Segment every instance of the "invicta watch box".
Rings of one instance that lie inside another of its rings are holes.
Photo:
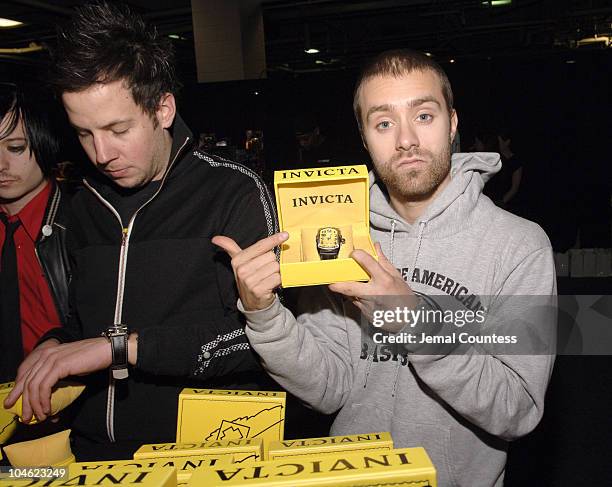
[[[373,486],[382,487],[387,486],[436,487],[436,471],[423,447],[392,450],[387,452],[366,452],[345,454],[341,452],[334,455],[315,455],[293,458],[287,458],[246,464],[207,468],[196,471],[191,477],[189,486],[195,487],[250,486],[283,487],[310,487]]]
[[[361,249],[376,257],[369,231],[369,179],[366,165],[275,171],[274,186],[279,218],[280,230],[288,232],[289,238],[280,248],[280,267],[282,286],[289,287],[324,284],[346,281],[368,281],[369,277],[366,271],[348,255],[355,249]]]
[[[207,456],[188,456],[157,458],[151,459],[129,460],[104,461],[82,462],[73,463],[68,466],[70,475],[75,475],[82,472],[87,473],[98,472],[96,473],[113,472],[118,470],[125,471],[133,470],[140,471],[151,469],[156,470],[162,468],[172,468],[176,470],[176,479],[180,482],[184,482],[189,480],[193,472],[201,468],[216,467],[232,464],[232,459],[230,456],[222,455],[215,457]]]
[[[177,474],[175,468],[131,469],[119,469],[96,471],[77,471],[69,470],[65,476],[54,480],[47,478],[36,478],[10,480],[0,479],[0,487],[55,487],[78,486],[110,486],[115,485],[139,487],[177,487]]]
[[[389,451],[393,449],[393,442],[390,433],[386,432],[373,433],[339,436],[299,439],[275,441],[268,444],[268,460],[273,460],[283,458],[293,458],[312,455],[322,455],[327,454],[334,455],[368,451]]]
[[[283,439],[284,431],[286,393],[277,391],[259,391],[196,389],[185,388],[179,396],[176,443],[193,443],[243,439],[248,438],[259,438],[266,442]],[[238,457],[234,455],[235,462]]]
[[[180,443],[148,444],[142,445],[134,454],[134,459],[138,459],[168,457],[191,456],[197,455],[202,456],[207,455],[217,458],[222,455],[227,456],[233,461],[239,462],[250,461],[260,461],[264,459],[263,454],[263,440],[260,438],[245,438],[243,439],[213,441],[194,443]]]

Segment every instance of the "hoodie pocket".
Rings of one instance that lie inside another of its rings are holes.
[[[457,485],[453,473],[451,449],[451,437],[450,428],[440,425],[415,422],[400,418],[391,411],[378,405],[354,403],[350,405],[351,419],[344,422],[340,416],[334,425],[334,434],[355,434],[387,431],[391,433],[396,448],[421,447],[425,448],[437,471],[438,485],[442,487],[452,487]]]

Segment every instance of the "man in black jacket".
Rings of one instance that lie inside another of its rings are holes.
[[[67,195],[62,192],[53,177],[52,172],[58,160],[59,142],[47,115],[47,107],[29,90],[11,83],[0,83],[0,246],[1,252],[0,271],[0,383],[12,381],[22,360],[35,346],[45,332],[66,322],[68,314],[68,284],[70,271],[64,242],[69,210]]]
[[[230,264],[211,242],[212,235],[229,234],[246,246],[276,231],[276,220],[269,194],[257,176],[243,166],[193,150],[193,137],[176,112],[175,97],[177,87],[171,45],[130,11],[105,3],[79,7],[70,25],[59,33],[53,80],[83,147],[98,172],[84,181],[85,188],[76,194],[73,201],[75,223],[69,237],[70,255],[74,262],[72,304],[75,316],[62,331],[50,334],[20,367],[15,388],[6,405],[23,395],[24,415],[44,419],[48,414],[51,387],[64,377],[85,374],[87,386],[83,403],[73,425],[73,449],[78,459],[128,458],[140,444],[171,441],[175,438],[178,392],[188,385],[241,388],[261,387],[267,381],[245,337],[244,323],[236,309],[237,296]]]

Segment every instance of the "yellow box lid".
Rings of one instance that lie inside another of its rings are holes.
[[[199,470],[192,475],[189,486],[198,486],[215,487],[245,485],[263,485],[267,487],[334,486],[332,487],[376,484],[378,486],[395,485],[399,482],[410,483],[410,487],[436,487],[436,473],[434,467],[423,447],[392,450],[388,452],[370,452],[330,455],[312,455],[312,456],[251,463],[247,465],[234,465],[221,468],[210,468]]]
[[[344,224],[362,224],[369,225],[369,179],[367,167],[362,165],[315,168],[294,170],[274,171],[274,185],[280,229],[285,230],[301,226],[309,222],[315,224],[319,223],[330,226]]]
[[[232,390],[194,389],[184,389],[179,396],[176,441],[182,443],[192,443],[212,441],[260,437],[265,440],[283,439],[285,413],[286,393],[278,391],[254,391]]]
[[[52,481],[48,479],[41,479],[37,481],[31,480],[0,480],[0,487],[51,487],[84,485],[88,486],[93,485],[114,485],[148,487],[177,487],[177,473],[175,468],[164,468],[142,469],[138,470],[132,469],[119,469],[99,471],[69,471],[65,477]]]
[[[223,455],[235,453],[240,453],[263,452],[263,440],[260,438],[242,438],[244,439],[226,440],[218,440],[205,442],[183,443],[144,444],[134,454],[134,459],[187,456],[200,455]]]
[[[389,450],[393,450],[393,441],[389,432],[374,433],[325,437],[284,440],[270,442],[268,446],[268,458],[311,455],[322,453],[328,453],[333,454],[345,451],[349,451],[381,449]]]
[[[152,469],[172,467],[176,470],[179,479],[185,479],[191,476],[193,472],[200,468],[227,465],[232,464],[232,459],[231,455],[221,455],[217,456],[201,455],[193,456],[167,457],[148,459],[107,461],[79,462],[69,465],[70,474],[81,472],[105,472],[119,470],[133,470]]]

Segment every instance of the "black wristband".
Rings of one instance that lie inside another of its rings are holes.
[[[112,361],[111,370],[114,379],[124,379],[128,377],[128,352],[127,348],[128,344],[128,334],[122,334],[120,335],[116,335],[109,337],[112,351]]]

